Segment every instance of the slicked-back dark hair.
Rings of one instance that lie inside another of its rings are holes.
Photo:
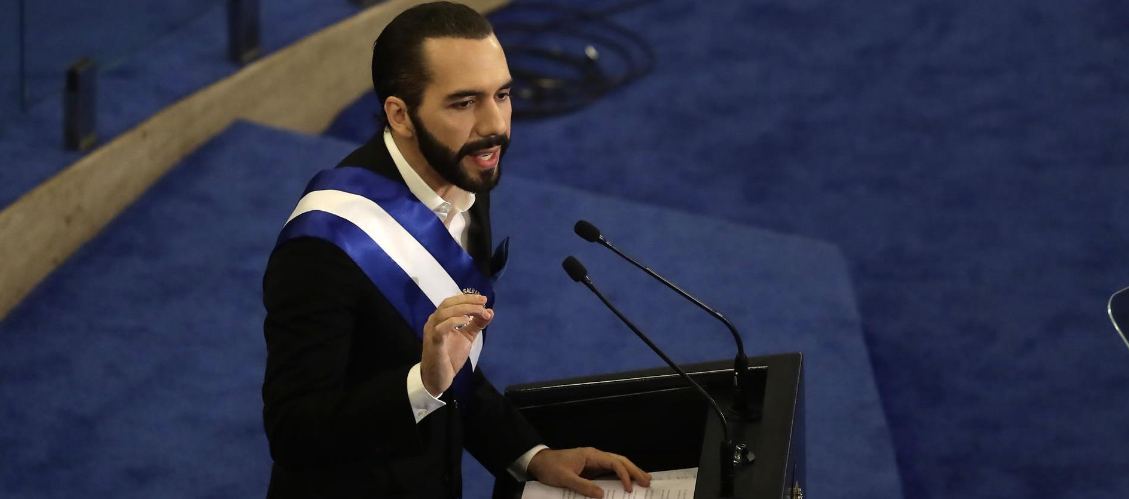
[[[424,41],[431,38],[458,38],[482,40],[494,33],[491,25],[483,16],[468,6],[445,1],[417,5],[404,11],[391,21],[378,37],[374,44],[371,68],[374,89],[381,106],[380,116],[385,125],[387,120],[383,113],[383,103],[389,96],[396,96],[404,100],[410,109],[420,105],[424,90],[431,80],[423,52]]]

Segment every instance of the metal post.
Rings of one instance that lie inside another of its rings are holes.
[[[66,78],[64,110],[64,143],[67,149],[82,151],[87,151],[94,147],[97,140],[96,131],[96,84],[97,66],[91,58],[82,58],[71,65],[66,74]]]
[[[258,58],[261,54],[260,43],[260,27],[259,0],[228,0],[228,56],[231,61],[241,64],[245,64]]]

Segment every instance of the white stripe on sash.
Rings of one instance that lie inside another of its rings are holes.
[[[435,258],[406,230],[390,215],[376,203],[362,196],[337,190],[320,190],[308,193],[299,202],[287,222],[304,213],[311,211],[323,211],[343,218],[359,228],[369,237],[413,280],[436,307],[445,299],[461,293],[459,286],[447,273]],[[470,356],[472,369],[476,368],[483,344],[482,334],[478,334],[472,346]]]

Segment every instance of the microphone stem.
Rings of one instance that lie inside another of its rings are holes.
[[[700,301],[646,266],[640,263],[628,255],[624,253],[601,237],[599,242],[623,258],[642,270],[682,296],[695,304],[700,308],[724,323],[730,331],[736,341],[738,352],[738,358],[742,360],[746,358],[742,340],[736,329],[729,320]]]
[[[710,395],[696,382],[670,359],[639,330],[613,305],[607,299],[594,285],[589,278],[585,278],[582,282],[623,322],[643,341],[672,368],[686,380],[706,399],[720,419],[724,434],[724,442],[725,448],[732,447],[733,441],[728,422],[723,412]]]

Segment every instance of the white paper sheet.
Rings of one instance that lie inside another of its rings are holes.
[[[629,493],[624,490],[622,482],[618,480],[594,480],[592,481],[604,491],[604,499],[693,499],[694,489],[696,482],[697,468],[665,471],[651,473],[652,478],[650,487],[642,487],[637,484],[633,485],[633,491]],[[527,482],[524,488],[522,499],[586,499],[585,495],[563,488],[547,486],[538,482]]]

